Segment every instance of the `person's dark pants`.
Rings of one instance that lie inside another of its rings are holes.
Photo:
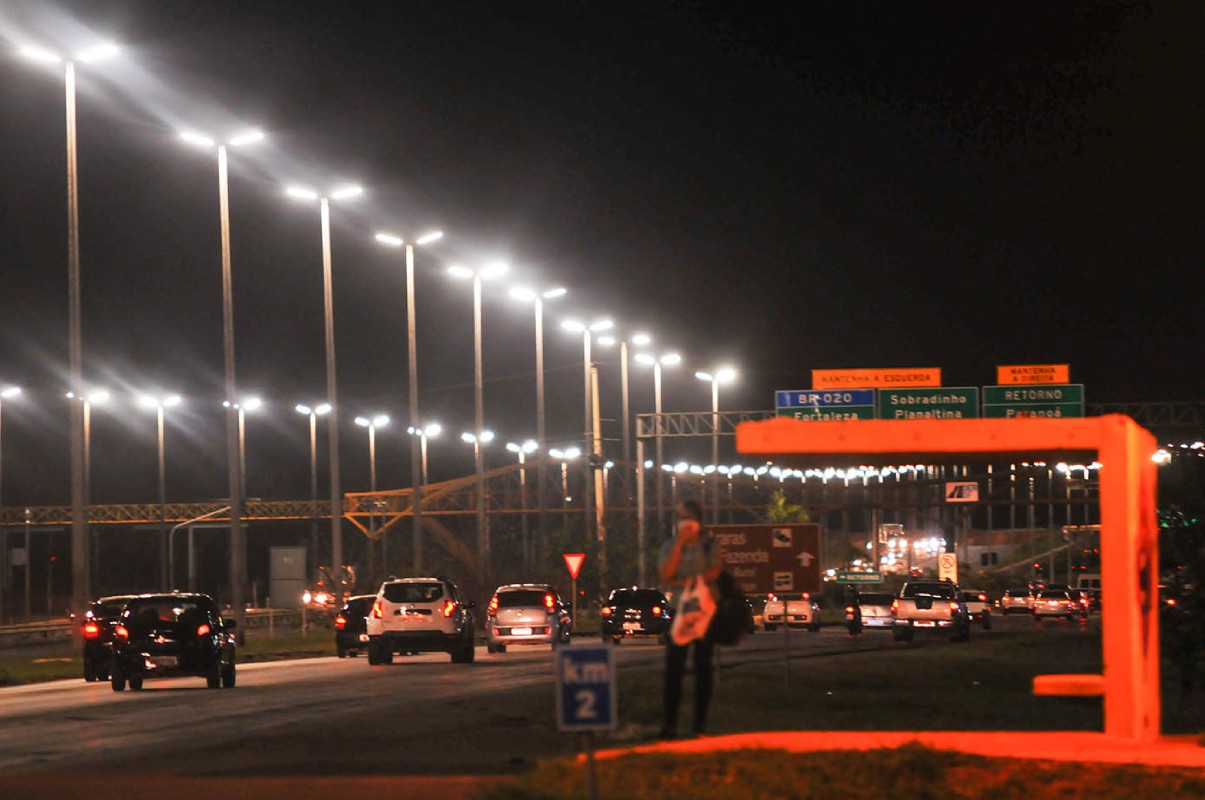
[[[666,643],[666,666],[663,696],[664,704],[664,733],[673,734],[676,727],[688,650],[693,649],[695,702],[694,707],[694,732],[703,733],[706,728],[708,707],[712,689],[712,642],[704,640],[697,640],[685,646],[679,646],[670,641]]]

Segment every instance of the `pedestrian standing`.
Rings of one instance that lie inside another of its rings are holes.
[[[708,583],[715,598],[714,583],[724,568],[719,545],[702,525],[702,509],[695,500],[687,500],[680,503],[675,510],[678,520],[676,535],[661,548],[658,566],[659,574],[668,594],[672,593],[676,605],[685,586],[699,576]],[[659,738],[670,739],[676,736],[677,719],[687,658],[693,650],[694,679],[694,735],[703,735],[706,731],[708,709],[712,687],[712,643],[704,636],[681,646],[667,636],[663,699],[663,725]]]

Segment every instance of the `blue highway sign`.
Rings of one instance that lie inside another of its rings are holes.
[[[618,724],[618,711],[614,649],[607,645],[588,644],[563,647],[554,651],[556,674],[556,711],[558,728],[563,731],[613,730]]]

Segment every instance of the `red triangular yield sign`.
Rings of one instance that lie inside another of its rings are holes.
[[[571,579],[576,580],[579,574],[585,558],[585,553],[565,553],[563,556],[566,566],[570,574]]]

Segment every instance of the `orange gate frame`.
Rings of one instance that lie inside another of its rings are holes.
[[[1156,511],[1156,466],[1151,457],[1158,449],[1154,436],[1125,415],[1070,419],[999,419],[818,422],[780,418],[739,424],[735,435],[738,453],[797,461],[800,455],[850,456],[862,465],[891,456],[891,463],[933,460],[934,455],[1053,457],[1069,460],[1094,456],[1100,462],[1101,560],[1102,596],[1108,612],[1102,615],[1104,675],[1036,676],[1035,691],[1050,694],[1103,694],[1105,737],[1115,740],[1146,743],[1159,739],[1161,719],[1158,618],[1158,551]]]

